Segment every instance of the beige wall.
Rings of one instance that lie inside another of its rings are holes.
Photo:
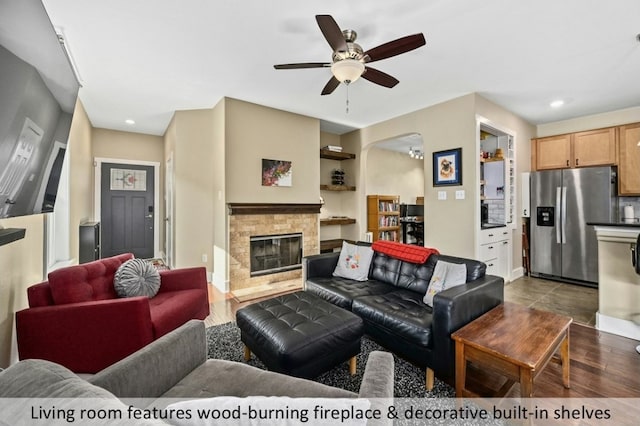
[[[373,147],[368,153],[366,176],[367,188],[367,195],[371,194],[392,195],[400,195],[400,203],[412,204],[416,204],[416,197],[424,196],[425,179],[424,178],[424,161],[411,158],[407,153],[402,153]]]
[[[536,129],[536,137],[542,137],[555,135],[621,125],[631,123],[640,122],[640,106],[631,108],[586,116],[572,119],[559,121],[538,125]]]
[[[425,246],[436,247],[442,252],[467,257],[474,257],[475,207],[478,188],[474,178],[477,165],[475,153],[476,130],[475,115],[475,95],[467,95],[462,97],[382,122],[372,126],[343,135],[342,139],[343,145],[357,149],[361,159],[358,174],[358,217],[359,231],[352,238],[363,238],[366,227],[366,194],[370,193],[366,179],[366,172],[368,168],[368,152],[376,142],[416,132],[422,136],[425,150],[424,175],[425,218]],[[463,186],[434,188],[431,181],[432,168],[430,159],[433,152],[458,147],[463,147]],[[453,196],[455,190],[465,189],[466,193],[466,200],[455,200]],[[437,190],[447,191],[448,197],[446,201],[437,201]]]
[[[366,227],[366,194],[371,193],[367,176],[370,166],[368,153],[376,142],[416,132],[422,136],[425,150],[424,173],[425,220],[425,245],[438,248],[442,252],[470,258],[476,257],[476,248],[479,229],[479,207],[477,203],[479,193],[479,167],[477,159],[479,152],[476,116],[481,115],[496,125],[513,130],[517,137],[517,161],[518,173],[530,170],[530,155],[529,140],[534,134],[534,127],[508,111],[475,94],[471,94],[407,114],[342,136],[341,140],[343,147],[357,150],[361,157],[358,167],[358,193],[357,202],[358,228],[350,238],[363,238]],[[463,167],[463,185],[454,187],[434,187],[432,183],[432,152],[462,147]],[[520,267],[521,251],[520,232],[514,226],[514,267]],[[465,190],[465,200],[455,200],[456,190]],[[447,193],[447,199],[443,201],[436,199],[439,191]]]
[[[164,246],[165,236],[164,217],[165,219],[164,190],[165,181],[164,174],[165,165],[164,156],[164,142],[163,137],[159,136],[150,135],[97,128],[94,128],[92,132],[92,153],[94,158],[106,158],[118,160],[129,160],[145,162],[157,162],[159,165],[159,180],[158,184],[159,194],[158,206],[156,206],[156,211],[159,221],[159,247],[162,252],[165,252]]]
[[[43,280],[44,238],[44,215],[35,215],[1,220],[0,224],[7,228],[26,228],[26,234],[24,239],[0,247],[0,310],[0,367],[6,367],[11,363],[17,361],[17,351],[15,347],[14,322],[15,312],[28,307],[26,288]],[[92,216],[92,195],[93,169],[91,155],[91,125],[80,101],[78,100],[71,128],[66,161],[70,161],[70,256],[78,260],[78,232],[78,225]]]
[[[17,218],[3,219],[0,223],[6,228],[26,228],[25,238],[0,247],[0,300],[0,368],[6,367],[11,363],[17,361],[17,352],[15,348],[15,337],[14,333],[15,321],[15,312],[28,306],[26,288],[43,280],[43,215],[32,215]]]
[[[225,177],[227,168],[226,163],[225,129],[225,109],[226,99],[222,99],[213,109],[213,156],[211,160],[211,165],[213,172],[213,215],[214,219],[213,228],[213,276],[212,281],[216,287],[222,291],[228,291],[229,287],[229,275],[227,267],[229,261],[227,251],[228,245],[228,235],[227,231],[229,218],[227,214],[226,199],[226,184]]]
[[[79,224],[93,218],[94,168],[93,166],[91,124],[81,102],[78,99],[70,131],[69,142],[69,174],[70,232],[70,257],[77,262],[79,258],[79,240],[77,231]]]
[[[320,132],[318,119],[308,117],[234,99],[227,98],[225,106],[226,202],[231,203],[253,202],[260,203],[319,203],[320,172],[319,167],[319,144]],[[270,187],[261,185],[261,159],[291,160],[293,174],[291,187]]]
[[[213,129],[213,109],[202,110],[180,111],[175,113],[171,129],[176,142],[172,142],[173,149],[175,201],[174,227],[175,267],[205,266],[208,272],[212,272],[213,252],[213,200],[215,195],[213,188],[213,170],[212,163],[214,158]],[[203,254],[207,260],[203,261]]]

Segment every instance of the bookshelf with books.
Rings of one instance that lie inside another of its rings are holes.
[[[399,208],[399,196],[395,195],[369,195],[367,198],[367,208],[368,232],[372,232],[373,241],[381,240],[398,241],[400,237]]]

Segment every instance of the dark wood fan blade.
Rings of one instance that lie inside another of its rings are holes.
[[[330,94],[340,85],[340,81],[338,80],[334,77],[332,77],[325,86],[322,91],[321,95],[326,95]]]
[[[399,80],[390,75],[376,69],[368,67],[365,67],[365,71],[362,75],[362,79],[363,78],[376,84],[386,87],[391,88],[398,84]]]
[[[342,32],[337,24],[331,15],[316,15],[316,20],[322,33],[334,52],[337,51],[347,51],[348,49],[346,41]]]
[[[388,42],[369,50],[365,54],[365,59],[367,55],[370,59],[365,62],[373,62],[395,56],[418,48],[426,44],[426,43],[423,33],[406,36],[390,42]]]
[[[332,65],[329,63],[293,63],[291,64],[284,64],[274,65],[275,70],[276,69],[294,69],[315,68],[329,67]]]

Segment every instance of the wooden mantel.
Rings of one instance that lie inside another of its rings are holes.
[[[321,204],[303,204],[281,203],[228,203],[228,215],[250,215],[273,214],[319,214],[320,212]]]

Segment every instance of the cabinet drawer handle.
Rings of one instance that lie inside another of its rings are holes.
[[[488,249],[494,249],[494,246],[489,246]]]
[[[490,234],[487,236],[491,237],[494,237],[494,234]]]
[[[508,244],[508,241],[504,241],[503,244],[504,246],[504,244]]]
[[[566,165],[569,166],[570,164],[569,165],[569,160],[566,160]]]
[[[490,267],[495,266],[493,265],[495,264],[491,263],[487,265]]]
[[[579,164],[579,160],[580,159],[576,158],[575,163],[576,166],[580,165]]]

